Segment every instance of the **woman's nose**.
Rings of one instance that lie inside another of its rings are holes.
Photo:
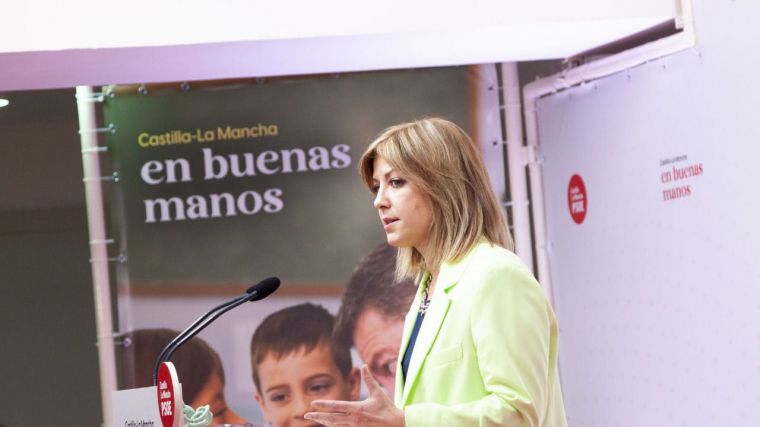
[[[384,191],[382,190],[378,190],[375,197],[373,205],[376,209],[379,209],[388,207],[388,201]]]

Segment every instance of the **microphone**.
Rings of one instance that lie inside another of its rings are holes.
[[[257,301],[267,297],[277,290],[280,285],[280,279],[276,277],[269,277],[248,288],[245,293],[227,302],[220,304],[202,315],[163,348],[156,361],[153,377],[153,384],[156,386],[159,367],[163,362],[168,361],[174,352],[187,341],[199,333],[220,316],[230,310],[249,301]]]
[[[279,287],[281,282],[279,278],[275,277],[271,277],[263,280],[257,284],[250,287],[246,292],[246,294],[250,295],[249,301],[257,301],[265,298],[276,291]]]

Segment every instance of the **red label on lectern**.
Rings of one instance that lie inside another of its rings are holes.
[[[171,362],[165,362],[160,365],[157,380],[158,407],[160,417],[163,427],[179,427],[182,415],[179,410],[181,399],[177,395],[178,387],[178,380],[175,367]]]
[[[585,185],[581,177],[577,173],[571,177],[568,187],[568,205],[571,217],[576,224],[580,224],[584,221],[587,211],[588,203]]]

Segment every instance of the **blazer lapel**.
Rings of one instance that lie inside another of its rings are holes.
[[[396,405],[401,407],[402,403],[402,393],[405,387],[405,383],[401,376],[402,368],[401,363],[411,336],[418,311],[423,294],[423,287],[418,285],[418,287],[416,295],[405,318],[404,327],[399,354],[397,361],[397,373],[395,380],[395,387],[394,400]],[[426,271],[421,279],[420,283],[425,283],[429,275]]]
[[[454,263],[444,263],[439,272],[439,276],[431,303],[425,316],[416,341],[405,383],[401,378],[401,359],[406,351],[416,318],[423,293],[423,287],[418,285],[418,291],[410,310],[406,317],[397,369],[395,393],[395,402],[398,407],[405,407],[409,402],[411,392],[416,386],[424,361],[437,337],[452,301],[448,294],[449,290],[458,283],[479,245],[487,242],[483,240],[458,262]],[[425,272],[420,283],[425,283],[429,274]]]
[[[403,388],[403,398],[402,402],[407,403],[411,390],[415,387],[420,373],[420,369],[431,348],[437,337],[450,305],[451,300],[441,287],[436,286],[433,298],[424,319],[417,338],[410,362],[409,369],[407,375],[406,382]]]

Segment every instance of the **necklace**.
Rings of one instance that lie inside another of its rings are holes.
[[[424,316],[428,310],[431,300],[429,294],[429,286],[432,280],[432,274],[430,274],[427,279],[424,285],[423,293],[423,297],[418,311],[419,314]]]

